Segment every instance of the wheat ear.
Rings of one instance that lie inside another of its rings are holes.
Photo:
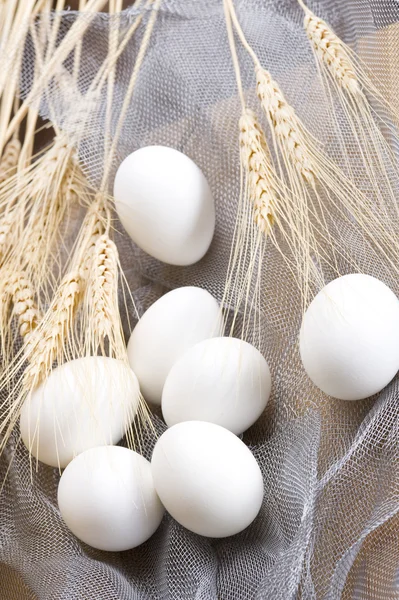
[[[25,355],[29,362],[24,378],[24,386],[27,390],[31,390],[42,382],[51,370],[54,362],[59,360],[64,355],[73,354],[73,340],[70,335],[74,328],[74,320],[83,294],[83,282],[79,272],[72,272],[65,276],[45,317],[29,341]]]
[[[14,345],[15,339],[12,334],[11,323],[13,316],[18,319],[19,334],[26,344],[29,341],[37,328],[41,320],[41,314],[36,302],[36,295],[32,283],[24,272],[13,272],[3,269],[1,276],[0,294],[2,299],[0,311],[0,336],[3,368],[6,369],[11,362],[11,356],[14,350]]]
[[[55,267],[59,262],[59,244],[61,237],[61,225],[66,219],[71,208],[79,201],[83,203],[88,202],[86,183],[78,165],[73,148],[67,142],[65,136],[58,136],[54,144],[31,164],[20,170],[0,188],[0,202],[6,209],[0,221],[0,259],[4,266],[14,271],[25,271],[29,279],[34,283],[38,296],[42,297],[43,289],[47,293],[57,285]],[[45,303],[49,302],[48,297],[43,297]]]
[[[242,313],[242,335],[247,339],[250,334],[255,344],[256,326],[261,310],[262,265],[268,239],[275,246],[289,270],[297,281],[302,293],[306,295],[306,285],[302,284],[309,277],[306,269],[312,244],[317,248],[310,231],[306,229],[305,207],[301,199],[294,198],[287,186],[283,183],[275,169],[264,132],[255,113],[246,106],[231,20],[229,1],[225,0],[224,4],[227,30],[239,96],[242,108],[239,123],[239,139],[241,170],[241,189],[223,300],[223,304],[232,307],[233,311],[230,333],[234,332],[239,311]],[[303,175],[298,174],[305,186],[305,177],[311,180],[311,172],[309,168]],[[281,101],[278,107],[281,115],[283,110]],[[301,171],[307,166],[302,159]],[[298,153],[298,142],[293,151]]]
[[[274,187],[272,180],[272,165],[270,155],[265,136],[259,125],[255,113],[248,109],[242,115],[239,122],[240,134],[240,152],[242,164],[248,176],[250,190],[250,197],[252,201],[254,209],[254,220],[260,231],[264,234],[268,233],[273,224],[273,208],[278,202]]]
[[[2,402],[0,410],[4,418],[0,424],[0,455],[3,450],[10,436],[19,417],[22,405],[32,391],[46,379],[55,362],[60,363],[67,357],[74,358],[76,339],[74,335],[76,326],[75,319],[83,293],[83,283],[79,272],[74,272],[65,276],[46,314],[39,324],[33,328],[22,350],[22,356],[17,356],[11,367],[2,374],[1,383],[1,389],[9,390],[11,385],[14,386],[12,400]],[[21,372],[25,365],[28,360],[28,365],[23,374]]]
[[[93,253],[98,239],[105,229],[104,221],[106,213],[102,199],[98,199],[90,207],[82,224],[75,247],[69,263],[69,268],[56,292],[46,313],[26,345],[23,359],[29,362],[24,375],[21,398],[25,397],[46,378],[54,363],[61,364],[66,360],[70,360],[81,355],[82,342],[81,337],[85,337],[86,331],[81,326],[79,334],[77,316],[81,307],[91,270]]]
[[[14,174],[17,167],[20,154],[21,150],[21,142],[16,137],[9,141],[4,150],[2,158],[0,162],[0,185],[10,177]]]
[[[84,322],[86,353],[97,354],[98,350],[104,355],[108,355],[121,360],[126,358],[126,350],[120,318],[118,300],[119,262],[117,247],[105,232],[97,240],[92,250],[86,290],[86,317]]]
[[[399,141],[396,127],[392,126],[397,116],[382,94],[375,86],[363,67],[360,60],[350,48],[338,37],[327,23],[312,13],[302,0],[297,0],[305,12],[304,23],[305,29],[320,67],[319,71],[326,93],[333,120],[336,125],[342,150],[342,155],[346,170],[352,179],[359,179],[378,216],[379,224],[372,222],[378,220],[371,214],[367,215],[368,227],[378,231],[377,243],[385,243],[387,253],[399,245],[397,233],[399,218],[399,206],[397,202],[397,195],[399,187],[399,177],[397,167],[397,159],[392,146]],[[360,199],[358,206],[352,212],[364,213],[364,202]],[[382,128],[391,134],[394,141],[391,146],[383,132]],[[375,110],[368,99],[373,98],[380,110]],[[337,112],[337,99],[339,104],[339,116]]]
[[[377,217],[367,196],[331,161],[323,154],[320,146],[314,142],[291,106],[287,103],[280,88],[267,71],[258,64],[256,68],[257,84],[257,93],[270,124],[272,133],[277,142],[276,149],[281,151],[284,167],[288,177],[288,185],[302,207],[305,229],[302,234],[309,239],[309,248],[317,249],[318,258],[324,258],[335,272],[339,275],[338,256],[342,258],[355,269],[360,269],[343,245],[332,236],[331,231],[334,226],[334,212],[352,228],[348,214],[352,215],[361,227],[369,243],[379,251],[383,257],[391,261],[392,246],[398,248],[398,237],[390,221],[388,210],[380,203],[381,212]],[[309,264],[306,268],[314,271],[314,262],[309,254],[305,261]],[[305,188],[295,175],[295,170],[306,184]]]
[[[19,330],[21,337],[28,341],[39,325],[42,317],[35,300],[36,295],[31,282],[24,272],[18,272],[11,275],[8,281],[8,291],[11,297],[13,305],[13,313],[17,316],[19,325]]]
[[[278,84],[271,76],[269,72],[259,65],[256,67],[257,89],[257,93],[263,108],[268,117],[278,141],[285,150],[286,154],[290,157],[296,169],[300,173],[304,180],[314,186],[315,180],[315,166],[311,157],[303,132],[303,127],[294,110],[287,102]]]
[[[318,17],[313,13],[309,9],[305,8],[304,26],[308,37],[319,60],[326,65],[331,74],[343,89],[349,93],[355,95],[361,92],[360,84],[356,74],[355,67],[341,40],[328,25],[324,20]]]
[[[304,206],[289,191],[280,180],[273,167],[272,160],[265,135],[254,112],[247,108],[240,118],[240,147],[241,163],[244,170],[245,179],[244,192],[253,207],[253,219],[260,234],[271,237],[274,244],[282,251],[273,232],[273,226],[277,225],[285,241],[286,245],[295,257],[302,245],[306,245],[306,240],[302,236],[302,224],[305,217],[300,209]],[[312,249],[316,253],[316,246]],[[300,263],[296,267],[300,269]],[[292,264],[288,263],[291,269]]]
[[[11,234],[13,227],[15,224],[15,211],[8,212],[0,218],[0,264],[1,266],[10,246],[11,242]]]

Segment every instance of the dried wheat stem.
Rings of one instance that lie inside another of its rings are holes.
[[[294,110],[287,102],[277,82],[273,79],[268,71],[259,66],[256,67],[257,89],[257,93],[262,106],[267,116],[279,143],[286,153],[291,159],[297,171],[300,173],[304,180],[313,185],[315,184],[315,166],[309,152],[308,146],[302,131],[302,125]]]
[[[152,12],[150,16],[138,51],[137,56],[126,92],[123,104],[121,108],[115,132],[104,169],[103,176],[100,188],[103,193],[107,188],[110,174],[121,132],[125,119],[127,113],[131,104],[133,94],[139,74],[142,65],[146,54],[162,0],[147,0],[146,8],[152,6]]]
[[[0,164],[0,186],[8,178],[14,174],[17,166],[21,150],[21,144],[18,138],[15,137],[9,141],[5,148]]]
[[[234,35],[230,11],[228,0],[223,1],[224,8],[225,20],[230,50],[231,55],[236,78],[237,89],[243,112],[246,108],[246,105],[243,88],[240,67],[238,58],[237,51],[234,39]]]
[[[256,224],[262,233],[267,234],[273,223],[273,208],[277,202],[277,198],[272,181],[272,167],[270,155],[264,133],[260,127],[255,114],[247,108],[242,115],[239,122],[240,132],[240,148],[241,160],[247,176],[248,182],[250,199],[253,204],[254,210],[254,219]]]
[[[105,5],[107,0],[89,0],[85,7],[62,40],[60,44],[55,50],[42,73],[38,76],[23,103],[9,125],[5,137],[7,141],[26,116],[29,107],[37,96],[54,76],[58,70],[60,64],[62,64],[76,46],[76,41],[82,37],[90,26],[98,11],[101,11]]]
[[[333,31],[324,20],[318,17],[305,7],[304,27],[317,57],[320,62],[325,64],[331,74],[342,88],[350,94],[355,95],[361,94],[361,89],[354,65],[345,49],[343,42]]]
[[[289,158],[297,171],[308,184],[315,185],[315,168],[303,131],[303,125],[293,109],[286,100],[278,84],[272,77],[270,73],[262,67],[256,54],[249,44],[239,23],[232,0],[225,0],[226,9],[232,22],[243,45],[254,61],[257,84],[257,94],[271,126],[273,134],[284,154],[284,158]]]
[[[79,272],[71,272],[66,275],[57,292],[47,314],[41,324],[36,330],[35,335],[30,338],[26,355],[30,363],[25,373],[24,384],[26,389],[32,389],[43,381],[51,369],[53,364],[66,349],[66,344],[73,326],[75,316],[83,294],[83,285],[82,278]]]

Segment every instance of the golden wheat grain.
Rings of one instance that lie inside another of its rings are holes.
[[[264,134],[260,127],[254,112],[246,108],[239,121],[240,135],[240,151],[242,164],[247,175],[250,199],[254,207],[254,219],[256,224],[263,234],[267,234],[273,223],[273,207],[276,202],[276,196],[271,179],[272,166],[269,152]]]
[[[327,67],[332,75],[343,89],[354,95],[359,94],[361,90],[354,66],[341,40],[328,25],[325,21],[314,14],[308,9],[305,10],[304,25],[307,35],[320,62],[324,63]]]
[[[96,199],[89,208],[83,222],[79,236],[79,242],[75,250],[74,256],[72,260],[74,267],[79,270],[83,278],[87,281],[90,277],[91,270],[93,267],[93,261],[96,244],[99,238],[109,229],[110,219],[111,219],[109,210],[106,206],[106,202],[102,195],[98,195]]]
[[[287,102],[277,82],[273,79],[268,71],[259,66],[256,67],[257,88],[257,92],[259,99],[272,127],[278,141],[283,150],[292,161],[296,169],[307,182],[314,185],[315,181],[315,168],[307,146],[306,140],[302,132],[302,125],[293,108]]]
[[[60,135],[51,148],[41,156],[33,165],[19,171],[14,184],[4,191],[4,198],[9,204],[13,202],[13,198],[18,197],[18,204],[0,224],[0,258],[7,252],[5,264],[16,271],[24,270],[29,278],[34,281],[38,294],[51,281],[51,288],[55,282],[55,270],[51,267],[59,261],[60,240],[62,236],[61,228],[71,208],[79,201],[84,202],[87,194],[84,179],[79,168],[73,148],[69,146],[64,136]],[[16,230],[14,226],[15,219],[19,219],[20,229]]]
[[[31,389],[43,381],[51,369],[53,364],[63,352],[67,352],[66,345],[74,325],[74,320],[83,292],[82,278],[79,272],[70,272],[64,278],[60,286],[45,318],[29,342],[26,354],[30,364],[26,370],[24,384],[27,389]]]
[[[11,176],[14,175],[18,162],[21,150],[21,144],[18,138],[14,138],[9,141],[4,150],[2,158],[0,162],[0,185],[5,181]]]
[[[18,318],[20,335],[27,341],[39,325],[41,318],[40,312],[35,301],[35,293],[32,284],[24,272],[12,273],[7,285],[7,290],[10,295],[13,305],[13,312]]]
[[[124,359],[126,355],[126,350],[120,318],[118,299],[119,259],[117,248],[107,234],[103,234],[97,241],[93,250],[92,261],[86,292],[86,304],[87,308],[85,333],[87,350],[96,354],[99,348],[102,352],[119,359]]]
[[[93,327],[99,338],[104,338],[110,335],[110,329],[114,320],[114,315],[115,291],[117,291],[118,273],[118,259],[117,250],[115,244],[109,239],[107,235],[103,235],[98,239],[95,249],[95,254],[93,258],[92,283],[93,293],[92,297],[93,309]]]
[[[15,213],[12,210],[11,212],[3,216],[0,221],[0,265],[2,264],[6,255],[10,245],[10,241],[11,233],[14,222]]]
[[[36,297],[32,283],[25,272],[21,271],[13,271],[8,268],[3,268],[0,283],[0,295],[1,299],[0,312],[0,339],[2,362],[4,368],[10,364],[11,356],[14,350],[15,337],[12,333],[11,324],[14,316],[18,318],[19,332],[24,341],[28,342],[31,336],[39,325],[41,319],[41,315],[36,303]]]

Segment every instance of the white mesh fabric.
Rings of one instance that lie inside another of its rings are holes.
[[[266,493],[259,517],[245,532],[232,538],[214,541],[189,533],[167,516],[155,536],[141,547],[125,553],[111,554],[94,550],[77,541],[62,523],[55,499],[59,473],[41,464],[31,483],[28,452],[13,438],[0,462],[1,481],[8,474],[0,500],[0,600],[242,600],[335,599],[390,600],[399,597],[399,393],[397,380],[375,399],[349,403],[328,400],[309,382],[301,366],[297,342],[301,313],[299,295],[278,253],[269,245],[262,281],[259,349],[266,355],[273,375],[273,394],[265,414],[244,437],[262,468]],[[121,230],[117,237],[122,263],[141,313],[165,290],[186,284],[202,286],[222,299],[239,192],[238,121],[240,111],[220,0],[164,0],[121,137],[114,167],[133,149],[153,143],[173,146],[195,160],[209,180],[217,205],[217,229],[210,251],[199,264],[185,268],[167,266],[142,253]],[[295,0],[236,0],[237,11],[244,30],[264,65],[269,68],[311,132],[325,143],[330,156],[338,163],[343,162],[332,132],[326,131],[327,106],[310,47],[302,27],[303,14]],[[395,103],[399,76],[399,3],[394,0],[327,0],[308,3],[313,12],[326,19],[341,37],[358,51],[379,79],[393,90],[390,100]],[[102,175],[104,126],[104,97],[98,99],[82,129],[87,110],[68,87],[53,79],[41,107],[42,116],[53,116],[66,131],[80,134],[79,154],[91,180],[98,185]],[[106,53],[110,20],[104,15],[97,17],[85,35],[78,92],[85,93]],[[364,272],[378,276],[398,294],[399,285],[387,266],[365,247],[361,233],[347,229],[341,222],[337,230]],[[141,27],[118,64],[114,105],[115,128],[143,31]],[[250,102],[254,103],[254,79],[250,59],[239,49],[244,82]],[[28,46],[22,82],[23,94],[29,92],[34,52]],[[71,12],[63,16],[60,40],[77,16]],[[136,13],[132,8],[123,14],[121,27],[126,28]],[[154,439],[148,435],[144,446],[146,457],[150,457]],[[158,433],[165,428],[159,417],[154,417]],[[346,273],[350,267],[342,261],[341,272]],[[71,68],[72,55],[64,66]]]

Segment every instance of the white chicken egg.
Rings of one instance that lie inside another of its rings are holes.
[[[163,517],[164,509],[154,488],[150,463],[140,455],[126,448],[115,446],[91,448],[78,456],[67,466],[60,480],[58,491],[58,503],[62,518],[74,535],[87,544],[97,549],[109,551],[124,551],[138,546],[150,538],[159,526]]]
[[[399,368],[399,302],[396,296],[384,283],[373,277],[361,274],[350,274],[336,279],[323,288],[311,303],[304,316],[300,334],[300,351],[303,364],[311,380],[325,393],[336,398],[346,400],[356,400],[368,397],[380,391],[392,380]]]
[[[100,357],[85,357],[68,362],[53,370],[45,382],[32,392],[23,405],[20,420],[20,425],[22,440],[35,458],[48,465],[63,468],[78,454],[91,447],[118,443],[135,416],[139,400],[139,386],[135,373],[123,362],[112,358]]]
[[[160,438],[155,446],[151,462],[154,484],[161,501],[173,518],[192,532],[208,537],[219,538],[236,534],[246,528],[256,517],[261,507],[263,496],[263,481],[260,469],[252,453],[239,438],[226,429],[212,423],[197,421],[178,423],[166,431]]]
[[[143,315],[134,329],[128,344],[128,350],[129,362],[139,381],[142,393],[147,401],[157,405],[161,404],[162,391],[165,380],[172,366],[184,351],[203,339],[220,335],[222,321],[220,309],[216,300],[207,291],[197,287],[181,287],[167,293],[154,303]]]
[[[199,167],[187,156],[172,148],[160,146],[148,146],[135,151],[124,160],[117,171],[114,186],[115,205],[119,218],[132,240],[147,253],[163,262],[175,265],[190,265],[200,260],[208,250],[213,236],[215,225],[215,213],[214,202],[208,182]]]
[[[256,421],[265,408],[271,392],[271,377],[268,365],[264,357],[255,347],[244,341],[228,337],[217,337],[200,342],[186,351],[172,367],[166,379],[162,395],[162,412],[168,427],[183,421],[199,420],[211,422],[222,426],[237,434],[242,433]]]

